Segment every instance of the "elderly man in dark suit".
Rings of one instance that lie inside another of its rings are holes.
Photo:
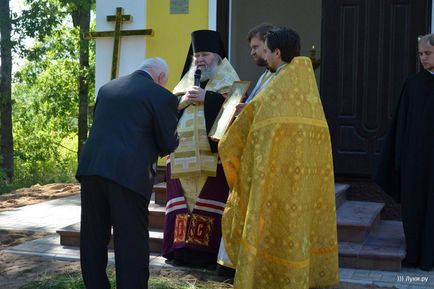
[[[158,155],[168,155],[179,145],[176,131],[177,121],[177,98],[163,87],[167,81],[167,64],[162,58],[151,58],[144,61],[140,69],[129,75],[113,80],[101,87],[98,94],[95,108],[94,119],[90,134],[81,155],[76,176],[81,184],[81,263],[84,282],[87,289],[103,289],[111,288],[106,274],[107,258],[107,248],[113,227],[116,267],[117,289],[141,289],[148,288],[147,283],[149,277],[148,208],[152,190],[155,164]]]

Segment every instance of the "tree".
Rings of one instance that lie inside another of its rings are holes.
[[[73,176],[76,167],[77,155],[76,146],[77,136],[79,88],[78,76],[82,73],[92,76],[94,69],[94,55],[92,48],[90,55],[90,71],[82,71],[79,62],[79,47],[80,37],[78,28],[71,28],[71,25],[64,25],[55,29],[50,36],[35,44],[28,53],[31,57],[14,76],[13,94],[15,101],[13,113],[14,125],[16,169],[17,175],[16,180],[32,178],[36,181],[50,182],[63,179],[68,180],[67,176]],[[86,80],[90,88],[90,99],[93,100],[94,83],[93,76]]]
[[[88,119],[89,97],[89,86],[86,75],[82,72],[79,77],[79,104],[78,127],[78,156],[80,156],[81,151],[84,144],[87,138],[88,126]],[[90,25],[90,0],[86,3],[80,8],[78,12],[75,13],[75,18],[73,15],[73,19],[76,18],[74,26],[79,26],[80,32],[80,64],[82,71],[88,71],[89,67],[89,41],[83,38],[84,33],[89,31]]]
[[[13,145],[12,122],[12,99],[11,95],[12,69],[12,43],[11,39],[12,23],[9,0],[0,0],[0,48],[1,60],[0,83],[0,169],[2,170],[7,181],[12,180],[14,172],[14,154]]]
[[[73,26],[79,29],[80,35],[84,35],[84,33],[89,31],[91,10],[95,4],[95,0],[47,0],[43,1],[37,0],[29,0],[27,1],[32,7],[31,11],[37,11],[37,7],[40,7],[41,3],[45,3],[46,7],[51,7],[43,10],[38,14],[45,15],[45,26],[51,27],[52,19],[50,16],[57,15],[49,12],[52,11],[52,6],[61,7],[65,9],[71,15]],[[80,53],[79,61],[81,69],[78,78],[79,102],[78,125],[78,156],[80,153],[83,145],[87,138],[88,128],[89,90],[89,85],[88,81],[89,77],[88,73],[89,69],[89,41],[80,36],[80,45],[79,49]],[[41,36],[47,35],[42,29],[44,25],[38,25],[38,31],[42,31]]]
[[[89,85],[87,80],[88,78],[85,72],[89,71],[89,41],[83,38],[84,33],[89,31],[90,25],[90,14],[92,7],[95,3],[95,0],[61,0],[64,5],[68,6],[72,17],[74,27],[79,28],[80,36],[80,55],[79,60],[82,73],[80,73],[79,79],[79,103],[78,126],[78,157],[87,138],[88,128],[89,91]]]
[[[12,56],[13,51],[31,59],[36,59],[42,50],[29,50],[22,45],[24,38],[32,38],[40,42],[55,29],[64,19],[65,13],[71,13],[73,26],[79,29],[79,34],[82,35],[90,29],[90,12],[96,0],[26,0],[29,9],[22,11],[20,15],[12,14],[9,4],[9,0],[0,0],[0,49],[1,57],[0,80],[0,176],[7,181],[12,181],[14,174],[14,145],[12,129]],[[88,124],[89,89],[89,41],[81,37],[80,42],[79,55],[78,90],[79,98],[78,127],[78,155],[82,146],[87,138]],[[15,35],[15,39],[10,38]]]
[[[26,21],[20,23],[19,18],[15,19],[10,9],[9,0],[0,0],[0,46],[1,60],[0,83],[0,176],[4,176],[6,181],[12,181],[14,174],[14,157],[13,140],[12,117],[12,54],[13,50],[19,51],[24,53],[25,49],[21,46],[19,41],[12,41],[13,25],[15,24],[15,31],[19,31],[18,36],[19,40],[23,38],[25,34],[18,28],[25,27],[27,32],[32,32],[26,35],[31,37],[37,35],[42,38],[51,31],[51,28],[59,22],[55,19],[60,16],[55,13],[39,13],[46,8],[53,8],[54,6],[44,2],[37,5],[33,5],[30,10],[22,12],[24,16],[27,13],[29,17],[21,17],[21,20],[26,20],[32,25],[25,25]]]
[[[12,124],[12,99],[11,95],[12,71],[12,51],[14,50],[22,56],[26,56],[30,59],[37,57],[36,53],[41,51],[34,50],[30,51],[22,45],[22,39],[29,37],[41,41],[55,29],[63,20],[66,12],[71,14],[74,27],[79,27],[81,36],[85,32],[89,31],[90,21],[90,12],[96,0],[27,0],[26,3],[29,8],[23,11],[19,16],[10,14],[9,0],[0,0],[1,63],[0,88],[0,167],[4,172],[7,180],[12,180],[14,169],[14,158]],[[79,105],[78,122],[78,154],[87,137],[88,121],[89,87],[89,41],[80,37],[80,58],[79,56],[80,70],[78,76]],[[10,33],[16,32],[17,41],[13,42]]]

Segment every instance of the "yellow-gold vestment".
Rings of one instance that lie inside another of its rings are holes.
[[[316,287],[332,287],[338,285],[338,248],[337,239],[334,178],[330,137],[310,59],[306,57],[296,57],[287,65],[278,74],[242,111],[219,144],[219,152],[231,191],[222,220],[222,229],[225,248],[236,269],[234,287],[240,289],[302,289]]]
[[[178,125],[177,131],[180,139],[180,143],[177,149],[170,155],[172,172],[171,178],[175,178],[197,176],[215,176],[217,165],[217,153],[212,153],[208,141],[208,137],[205,126],[204,104],[200,103],[186,107]],[[217,68],[215,75],[208,82],[205,89],[223,94],[228,93],[233,82],[240,79],[237,74],[227,59],[225,57]],[[183,102],[182,96],[192,87],[194,82],[193,75],[186,73],[172,92],[180,98],[180,104]]]
[[[179,145],[175,151],[170,155],[171,169],[171,178],[179,178],[182,185],[190,212],[205,183],[208,176],[216,176],[218,160],[218,154],[212,152],[208,141],[208,135],[206,129],[205,120],[204,103],[200,103],[186,107],[179,121],[177,131],[180,140]],[[232,66],[225,57],[220,64],[218,64],[216,72],[206,85],[205,90],[213,91],[222,94],[228,94],[234,81],[240,79]],[[183,101],[182,96],[194,85],[194,79],[192,74],[186,73],[172,92],[180,98],[180,104],[182,107]]]

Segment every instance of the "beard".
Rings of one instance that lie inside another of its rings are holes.
[[[257,66],[262,67],[267,66],[267,64],[266,60],[260,57],[259,57],[255,59],[255,62]]]
[[[203,66],[197,67],[197,66],[193,64],[191,65],[188,74],[189,72],[189,79],[190,77],[194,79],[194,75],[197,69],[200,69],[201,71],[201,76],[200,80],[201,82],[206,81],[214,77],[217,71],[218,63],[218,61],[213,61],[211,64],[204,67]]]

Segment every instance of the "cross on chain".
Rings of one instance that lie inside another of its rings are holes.
[[[84,34],[84,39],[94,39],[98,37],[114,37],[114,43],[112,61],[111,76],[111,80],[117,77],[118,62],[119,54],[119,50],[120,40],[121,36],[129,36],[148,35],[152,35],[152,29],[130,30],[121,30],[122,23],[128,21],[132,21],[132,16],[123,14],[123,7],[116,7],[116,15],[111,15],[107,16],[107,21],[111,22],[115,22],[115,31],[108,31],[88,32]]]

